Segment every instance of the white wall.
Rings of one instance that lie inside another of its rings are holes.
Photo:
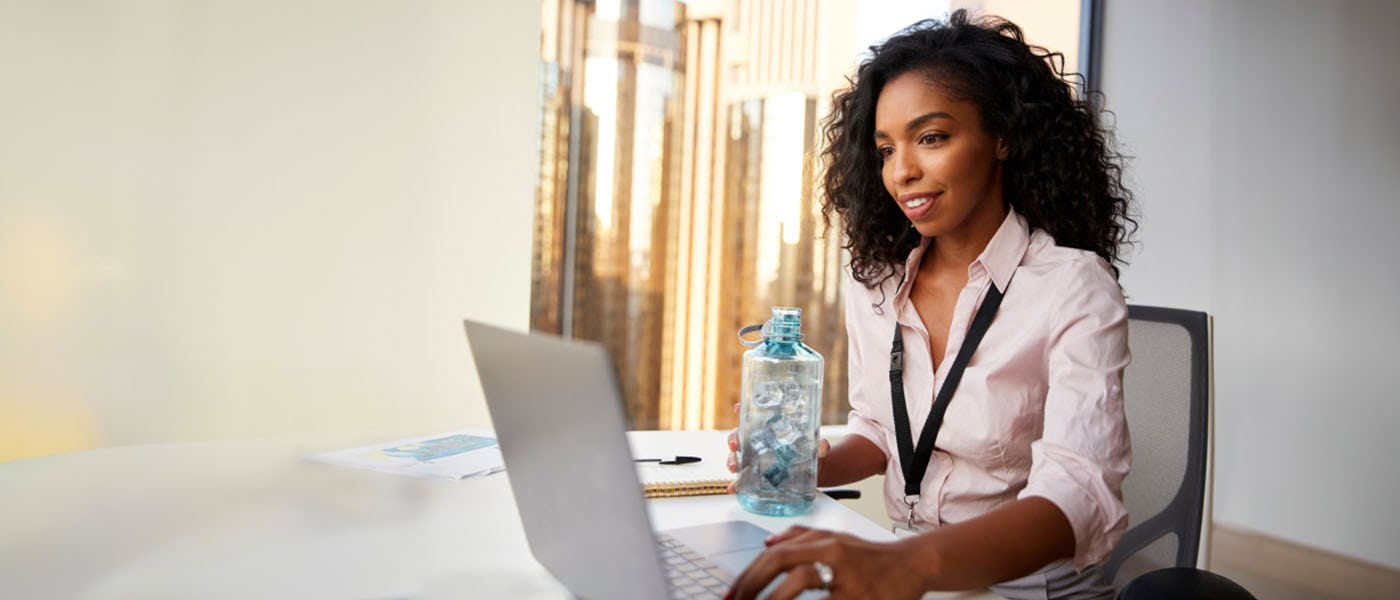
[[[1400,569],[1400,518],[1394,508],[1400,495],[1400,434],[1400,395],[1397,391],[1395,342],[1400,339],[1400,285],[1395,263],[1400,257],[1400,120],[1395,106],[1400,93],[1400,4],[1383,0],[1318,3],[1301,0],[1176,1],[1106,3],[1103,87],[1127,152],[1137,156],[1130,169],[1143,210],[1142,246],[1123,278],[1131,302],[1207,310],[1215,315],[1216,429],[1216,520]]]
[[[460,324],[464,316],[527,328],[532,201],[537,159],[539,5],[534,2],[312,0],[102,1],[0,2],[0,288],[0,460],[94,446],[178,440],[363,431],[424,432],[488,423]]]

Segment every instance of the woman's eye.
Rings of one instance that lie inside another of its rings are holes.
[[[920,144],[932,144],[943,140],[947,138],[946,134],[927,133],[920,138]]]
[[[893,147],[889,146],[882,146],[877,148],[877,154],[882,158],[886,158],[894,153]]]

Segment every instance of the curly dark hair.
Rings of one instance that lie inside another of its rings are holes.
[[[1128,243],[1138,224],[1130,213],[1132,196],[1122,179],[1123,156],[1111,148],[1111,135],[1100,125],[1099,112],[1092,103],[1074,96],[1072,82],[1080,76],[1064,73],[1064,55],[1027,45],[1019,26],[994,16],[970,21],[966,10],[955,11],[946,22],[926,19],[907,28],[871,50],[873,55],[861,63],[849,88],[835,93],[833,111],[823,124],[826,145],[821,154],[826,165],[822,210],[828,229],[834,212],[843,222],[852,275],[871,290],[890,278],[921,239],[882,184],[880,158],[874,143],[875,106],[883,87],[902,74],[916,72],[943,88],[954,100],[973,102],[979,108],[981,129],[1008,145],[1002,181],[1004,199],[1032,225],[1049,233],[1059,245],[1093,251],[1107,261],[1117,275],[1121,246]]]

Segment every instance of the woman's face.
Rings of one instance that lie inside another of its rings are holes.
[[[937,86],[918,73],[906,73],[887,83],[881,91],[876,106],[874,143],[883,161],[881,168],[885,187],[917,230],[924,236],[957,235],[971,223],[989,220],[975,217],[1001,212],[1001,165],[1005,155],[1005,147],[981,129],[978,107],[970,101],[953,101]],[[1000,225],[998,218],[992,227]]]

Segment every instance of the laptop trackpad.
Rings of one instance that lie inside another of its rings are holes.
[[[689,527],[665,530],[667,534],[709,559],[722,569],[732,575],[736,576],[765,549],[764,540],[772,533],[747,521],[727,521]]]
[[[762,552],[762,549],[747,549],[721,554],[707,555],[708,559],[721,569],[730,574],[731,576],[736,577]]]
[[[669,535],[703,555],[722,570],[730,574],[731,578],[736,577],[765,549],[764,540],[772,533],[751,523],[742,521],[729,521],[665,531]],[[827,598],[826,591],[808,590],[799,595],[799,600],[809,600]],[[786,574],[780,574],[760,593],[759,598],[765,597],[786,578]]]

